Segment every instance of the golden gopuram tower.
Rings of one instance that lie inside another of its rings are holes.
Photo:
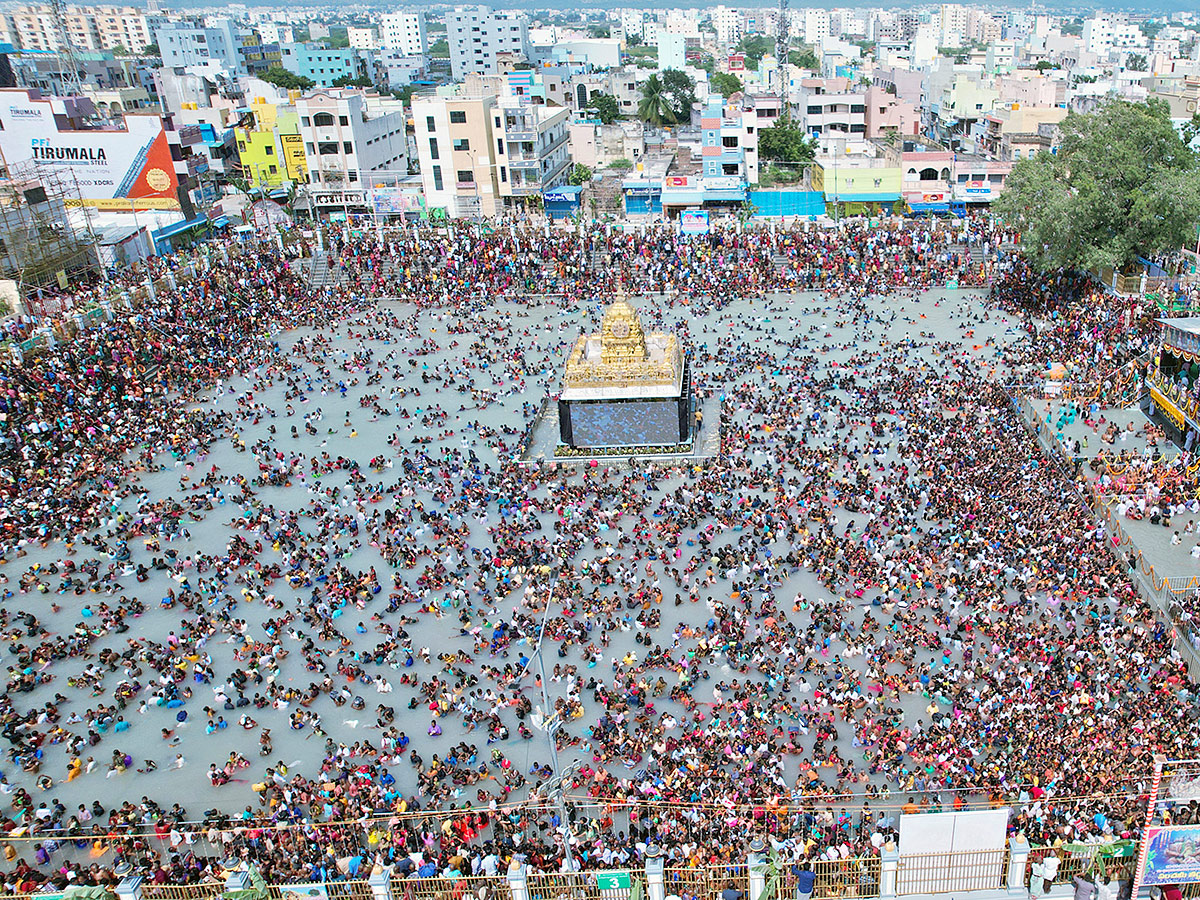
[[[662,332],[645,333],[637,311],[620,293],[604,312],[600,333],[580,334],[566,362],[559,403],[560,443],[573,448],[649,448],[681,445],[690,439],[691,393],[687,359],[676,335]]]

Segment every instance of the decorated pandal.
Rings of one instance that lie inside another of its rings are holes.
[[[1155,409],[1174,425],[1182,435],[1190,431],[1200,432],[1200,320],[1200,316],[1178,319],[1158,319],[1162,327],[1159,351],[1147,370],[1146,385]]]
[[[580,334],[566,362],[558,404],[559,414],[560,455],[587,449],[608,452],[664,453],[686,451],[693,438],[692,397],[689,362],[676,335],[662,332],[644,332],[637,310],[621,295],[605,310],[600,333]]]

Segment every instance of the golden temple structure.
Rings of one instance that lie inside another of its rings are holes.
[[[605,311],[600,332],[580,335],[569,355],[563,375],[563,400],[601,399],[616,392],[623,398],[662,396],[664,391],[678,394],[683,377],[684,365],[682,349],[675,335],[661,332],[645,333],[637,312],[623,297],[619,296]]]

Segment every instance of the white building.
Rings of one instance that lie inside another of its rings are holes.
[[[711,22],[715,30],[718,43],[735,44],[743,38],[743,11],[723,6],[718,6],[711,12]]]
[[[948,47],[960,47],[968,31],[968,11],[966,7],[956,4],[942,4],[940,8],[939,22],[940,30],[940,45]]]
[[[828,10],[821,8],[806,8],[804,12],[804,42],[815,47],[819,47],[830,37],[830,19]]]
[[[621,25],[628,43],[636,44],[644,42],[644,25],[645,13],[640,10],[621,10],[620,15]]]
[[[658,34],[658,65],[660,70],[674,69],[683,70],[686,65],[686,52],[688,44],[688,36],[680,33],[668,32],[660,30]]]
[[[375,27],[362,27],[348,26],[347,31],[349,47],[364,50],[374,50],[380,48],[380,39]]]
[[[381,20],[381,43],[385,47],[400,51],[402,56],[423,56],[428,50],[424,16],[422,12],[412,13],[401,12],[384,15]]]
[[[304,142],[310,183],[350,190],[369,184],[372,172],[408,173],[408,153],[406,131],[406,117],[401,103],[374,96],[369,97],[361,90],[331,88],[317,91],[296,101],[301,136]]]
[[[500,74],[499,61],[503,54],[518,59],[528,59],[530,52],[527,20],[522,14],[510,11],[495,11],[483,6],[473,7],[458,7],[446,15],[447,37],[449,45],[453,78],[459,82],[469,73]]]
[[[276,23],[264,22],[257,26],[258,31],[264,43],[294,43],[296,38],[293,26]]]

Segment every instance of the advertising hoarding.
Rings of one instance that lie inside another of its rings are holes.
[[[1147,886],[1170,884],[1184,884],[1200,882],[1200,825],[1185,825],[1181,826],[1147,826],[1143,840],[1143,852],[1146,856],[1142,885]]]
[[[296,182],[305,182],[307,173],[307,162],[302,136],[298,134],[280,134],[279,138],[287,177]]]
[[[680,213],[681,233],[686,234],[706,234],[710,232],[709,213],[704,210],[685,210]]]
[[[0,149],[7,165],[30,161],[59,173],[78,186],[83,205],[111,209],[179,209],[178,184],[167,136],[161,118],[156,115],[126,115],[126,129],[60,130],[49,100],[31,99],[22,92],[5,92],[9,95],[0,99]]]

